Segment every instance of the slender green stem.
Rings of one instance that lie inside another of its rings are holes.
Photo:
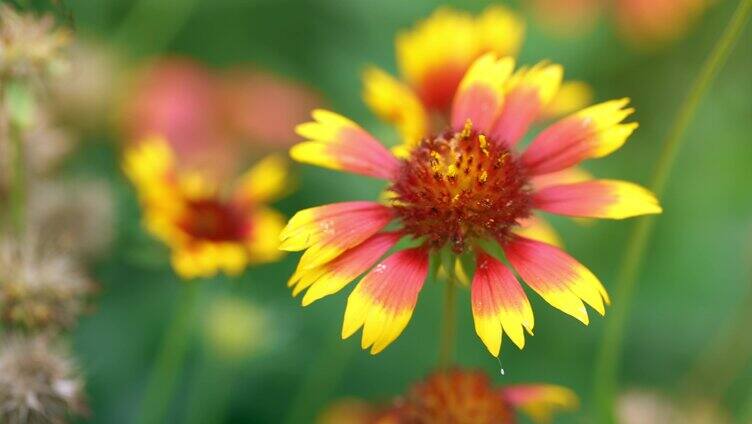
[[[594,396],[596,401],[596,423],[614,423],[614,401],[621,358],[624,329],[641,265],[656,219],[648,216],[636,223],[629,237],[623,259],[617,275],[614,293],[614,304],[605,323],[605,328],[595,366]],[[723,34],[714,47],[693,84],[663,144],[662,150],[654,172],[650,187],[659,198],[664,190],[684,135],[692,120],[703,97],[728,58],[733,46],[738,39],[752,8],[752,0],[741,0]]]
[[[139,423],[144,424],[157,424],[166,422],[166,417],[176,384],[183,365],[190,342],[195,305],[199,283],[195,282],[189,282],[184,286],[174,315],[164,337],[163,342],[157,355],[155,364],[147,386]]]
[[[452,272],[447,272],[450,276],[446,281],[444,296],[443,311],[441,325],[439,360],[439,366],[442,368],[447,368],[451,366],[454,360],[454,353],[456,341],[456,288],[457,284]]]
[[[198,371],[195,376],[189,401],[185,408],[184,421],[187,424],[216,423],[224,422],[224,416],[227,405],[231,399],[237,368],[237,363],[218,356],[208,347],[200,363]]]
[[[13,154],[12,169],[12,183],[10,196],[11,212],[11,220],[13,229],[18,237],[24,232],[26,199],[26,187],[25,160],[23,136],[22,132],[18,125],[11,120],[9,124],[9,134],[11,141]]]

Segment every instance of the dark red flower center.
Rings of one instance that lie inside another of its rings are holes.
[[[513,409],[502,398],[499,391],[491,386],[489,378],[480,372],[448,371],[428,377],[425,381],[415,385],[399,406],[394,410],[393,414],[400,422],[421,424],[440,423],[510,424],[516,422]]]
[[[411,153],[410,157],[403,162],[401,169],[391,188],[395,195],[394,207],[406,232],[417,238],[423,238],[430,247],[439,248],[450,242],[454,252],[461,253],[467,248],[468,241],[477,238],[503,238],[508,236],[511,228],[521,219],[529,216],[531,207],[529,183],[524,170],[512,153],[506,148],[474,130],[468,124],[462,132],[448,131],[436,137],[423,139]]]
[[[179,223],[180,228],[188,234],[196,239],[212,241],[242,241],[248,229],[248,224],[242,213],[230,204],[214,199],[202,199],[187,202],[185,211]]]

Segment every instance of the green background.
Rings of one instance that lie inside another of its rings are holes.
[[[752,31],[747,30],[701,106],[687,133],[665,196],[661,199],[665,212],[659,218],[628,323],[622,379],[625,388],[648,387],[675,394],[693,362],[717,340],[719,329],[731,323],[751,284],[752,232],[752,100]],[[352,118],[391,144],[395,134],[371,115],[360,100],[360,71],[369,63],[395,71],[393,39],[396,32],[427,16],[439,3],[422,0],[371,0],[142,1],[136,9],[131,1],[66,1],[80,34],[114,43],[134,60],[167,53],[190,56],[216,68],[249,62],[316,87],[331,108]],[[298,258],[294,253],[279,263],[252,268],[234,282],[221,278],[201,284],[196,326],[212,297],[222,293],[248,298],[272,316],[265,330],[274,342],[267,350],[231,366],[208,359],[197,333],[170,409],[171,422],[184,422],[201,410],[215,410],[226,422],[307,422],[331,400],[350,395],[384,402],[433,369],[437,359],[441,286],[426,284],[411,323],[399,339],[383,353],[374,357],[359,349],[359,335],[342,342],[338,337],[348,289],[304,309],[284,285]],[[109,180],[116,194],[117,238],[109,255],[93,264],[92,273],[101,287],[94,313],[84,317],[74,334],[74,346],[86,376],[94,422],[129,423],[137,416],[154,355],[183,287],[168,266],[165,250],[142,231],[134,193],[119,171],[117,140],[108,135],[87,139],[65,168],[65,177],[93,176]],[[568,78],[585,80],[594,86],[597,101],[630,96],[640,128],[616,155],[584,165],[597,175],[646,183],[657,159],[660,145],[699,67],[726,24],[736,2],[724,1],[712,7],[687,37],[669,47],[648,54],[627,48],[603,18],[592,32],[574,39],[556,39],[528,18],[528,30],[520,56],[521,64],[547,59],[564,64]],[[474,334],[467,290],[459,293],[457,361],[464,366],[483,369],[499,384],[543,381],[569,386],[583,398],[581,412],[560,416],[561,422],[586,422],[595,353],[604,321],[593,310],[588,328],[530,295],[536,316],[536,333],[521,352],[506,339],[501,355],[505,376]],[[588,266],[611,288],[631,222],[602,222],[586,225],[555,219],[570,252]],[[302,208],[336,201],[376,198],[381,187],[379,182],[306,166],[294,166],[298,190],[275,205],[288,216]],[[751,367],[746,367],[725,395],[725,406],[734,410],[750,398]],[[460,9],[480,11],[492,1],[447,2]]]

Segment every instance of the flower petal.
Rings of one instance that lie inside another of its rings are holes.
[[[605,314],[604,300],[609,304],[609,299],[606,291],[597,278],[585,267],[563,251],[551,245],[522,237],[514,237],[502,245],[504,251],[508,260],[523,280],[545,300],[553,306],[581,321],[585,324],[589,323],[587,312],[582,302],[587,303],[602,315]]]
[[[559,235],[549,222],[539,215],[532,215],[527,218],[518,222],[518,225],[513,228],[512,232],[517,235],[527,238],[550,244],[558,247],[562,247],[563,243]]]
[[[249,253],[249,263],[264,263],[278,260],[284,254],[279,250],[280,240],[280,234],[285,225],[285,217],[275,210],[265,207],[257,207],[254,211],[251,216],[252,223],[249,238],[246,242],[246,247]]]
[[[346,202],[316,207],[300,211],[291,219],[280,235],[281,244],[279,248],[283,250],[294,251],[308,249],[301,258],[298,269],[310,269],[321,265],[333,259],[346,250],[361,243],[386,226],[393,217],[391,210],[387,207],[374,202],[357,201],[359,202]]]
[[[236,201],[241,203],[268,202],[275,200],[284,192],[288,189],[288,164],[286,160],[277,155],[270,155],[260,161],[242,175],[235,190],[234,196]]]
[[[469,65],[482,53],[479,48],[474,19],[470,14],[447,8],[439,8],[434,13],[410,30],[399,34],[396,41],[397,62],[401,72],[409,83],[416,91],[426,107],[433,110],[446,111],[450,105],[457,87]]]
[[[233,276],[240,274],[248,263],[248,254],[242,245],[237,243],[203,242],[196,242],[189,244],[174,247],[171,256],[171,263],[176,273],[183,279],[190,279],[200,277],[210,277],[222,271],[228,275]]]
[[[541,119],[551,119],[567,115],[580,110],[591,104],[594,96],[593,90],[591,86],[584,82],[578,81],[564,81],[561,85],[557,93],[542,112]]]
[[[521,349],[525,343],[523,327],[531,332],[534,324],[531,306],[522,288],[510,270],[499,261],[479,249],[476,254],[477,266],[471,288],[471,302],[476,332],[493,356],[499,356],[501,344],[502,330],[506,333],[515,344]]]
[[[525,26],[524,19],[519,15],[508,8],[500,5],[492,5],[485,9],[476,19],[475,27],[478,35],[481,51],[494,52],[500,57],[509,56],[516,56],[522,43],[525,30]]]
[[[371,67],[367,69],[363,75],[364,91],[363,96],[366,103],[374,113],[384,120],[395,125],[402,138],[404,143],[408,148],[417,144],[422,138],[428,134],[428,116],[420,100],[411,88],[397,80],[393,77],[380,69]]]
[[[593,176],[587,171],[579,167],[570,167],[556,172],[534,176],[530,178],[530,182],[535,190],[539,190],[545,187],[557,185],[576,183],[594,179]]]
[[[494,140],[509,147],[514,146],[525,134],[530,126],[539,116],[543,108],[547,106],[557,92],[561,83],[563,75],[563,69],[560,65],[541,62],[531,68],[521,68],[507,81],[505,103],[498,119],[495,124],[491,135]]]
[[[546,187],[534,193],[533,198],[534,207],[552,213],[569,216],[580,217],[622,219],[641,215],[662,213],[662,209],[656,198],[651,192],[640,186],[626,181],[610,180],[593,180],[577,183]]]
[[[626,140],[637,127],[637,123],[620,124],[624,119],[633,113],[634,109],[625,107],[630,100],[625,98],[606,102],[586,108],[555,123],[540,133],[522,155],[522,161],[528,167],[530,174],[537,175],[554,172],[573,166],[586,159],[604,157],[622,146]]]
[[[298,125],[295,130],[299,135],[309,139],[292,147],[289,154],[297,161],[333,169],[342,170],[382,179],[389,179],[394,175],[399,166],[399,162],[389,151],[367,132],[350,120],[332,112],[318,109],[313,112],[314,121]]]
[[[516,408],[520,409],[528,415],[533,422],[538,423],[550,423],[553,413],[559,410],[573,410],[577,409],[579,402],[577,395],[571,390],[561,386],[544,384],[530,384],[528,385],[518,385],[508,386],[500,389],[500,394],[505,402]]]
[[[372,354],[379,353],[400,335],[409,321],[428,272],[428,252],[420,247],[397,252],[378,265],[365,276],[349,296],[345,313],[341,338],[348,338],[363,326],[363,332],[361,346],[365,349],[370,347]]]
[[[381,233],[373,236],[362,243],[346,251],[330,262],[313,269],[297,271],[287,284],[293,287],[293,297],[303,290],[308,289],[302,300],[303,306],[307,306],[317,300],[337,292],[353,280],[373,266],[383,255],[399,241],[401,234],[397,233]]]
[[[465,75],[460,84],[454,99],[452,110],[451,125],[457,130],[461,130],[464,126],[468,119],[480,132],[486,134],[490,133],[492,125],[499,113],[504,101],[504,85],[514,69],[514,59],[507,57],[498,60],[494,53],[488,53],[474,62]]]

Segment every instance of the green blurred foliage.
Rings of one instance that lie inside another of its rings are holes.
[[[626,387],[655,387],[672,393],[700,352],[708,348],[752,283],[752,200],[749,185],[752,180],[752,77],[752,31],[747,30],[688,132],[663,204],[665,209],[650,247],[627,331],[623,380]],[[248,0],[142,0],[136,8],[131,1],[66,0],[79,34],[115,43],[134,60],[162,54],[188,55],[217,68],[247,62],[304,82],[324,93],[327,104],[392,143],[395,134],[369,114],[360,98],[360,71],[369,63],[394,71],[394,33],[425,17],[439,5],[433,1]],[[265,306],[272,316],[267,329],[277,340],[271,349],[239,363],[219,364],[202,348],[198,332],[170,414],[172,422],[189,422],[195,411],[213,408],[226,422],[307,422],[331,400],[347,395],[385,401],[431,370],[436,362],[441,289],[428,282],[408,328],[392,346],[375,358],[359,349],[359,335],[343,342],[338,338],[348,289],[303,310],[284,284],[295,266],[296,254],[278,263],[250,269],[234,281],[220,277],[204,283],[196,327],[212,297],[227,292]],[[95,313],[85,317],[75,333],[75,346],[87,377],[94,422],[129,423],[137,415],[150,367],[182,284],[169,269],[166,250],[141,230],[135,195],[118,170],[119,140],[104,136],[86,141],[66,167],[66,175],[92,175],[110,181],[116,193],[118,217],[117,239],[110,255],[93,265],[93,273],[102,288]],[[688,36],[672,46],[648,54],[627,49],[603,19],[591,34],[574,39],[556,39],[531,21],[519,61],[526,64],[547,58],[564,64],[567,76],[592,83],[598,100],[631,96],[640,128],[623,149],[606,159],[586,164],[596,175],[645,182],[655,163],[659,145],[698,68],[726,23],[735,2],[725,1],[713,6]],[[498,384],[542,381],[566,385],[577,391],[587,409],[596,343],[601,338],[602,320],[591,310],[592,323],[586,328],[531,295],[536,316],[536,332],[522,352],[505,340],[501,355],[505,377],[474,334],[467,290],[459,293],[457,361],[462,365],[486,370]],[[583,225],[556,219],[569,250],[611,286],[630,222],[601,222]],[[288,216],[302,208],[335,201],[375,198],[381,186],[378,182],[305,166],[295,167],[299,190],[276,205]],[[732,409],[749,396],[752,369],[746,369],[726,401]],[[448,1],[452,6],[478,12],[490,1]],[[561,422],[587,422],[585,413],[563,416]]]

